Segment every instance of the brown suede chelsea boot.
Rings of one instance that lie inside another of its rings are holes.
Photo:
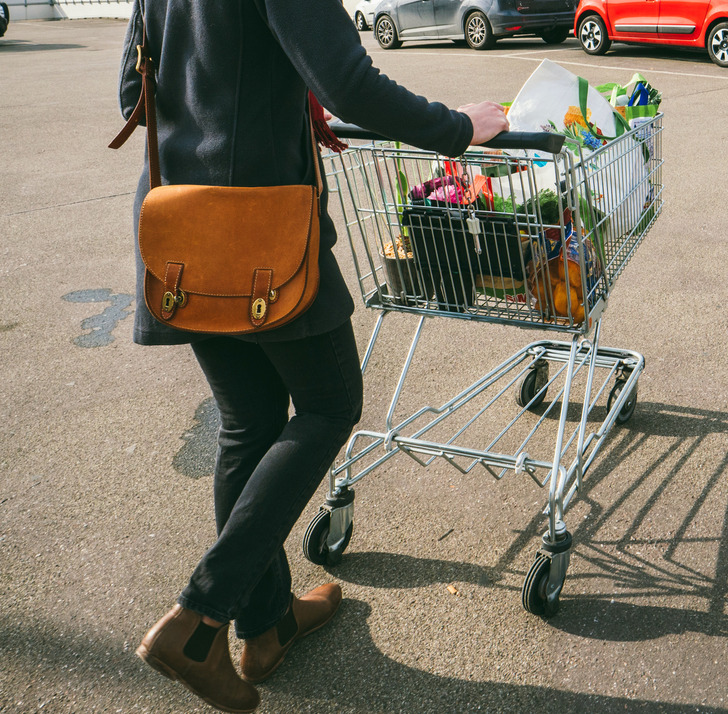
[[[326,584],[315,589],[300,598],[292,597],[291,605],[282,619],[272,628],[257,637],[245,640],[241,660],[242,677],[245,681],[255,684],[264,681],[278,668],[291,646],[298,640],[325,625],[334,615],[342,599],[341,587],[337,584]]]
[[[218,628],[203,623],[200,614],[177,605],[146,634],[137,651],[137,655],[153,668],[174,681],[178,681],[210,705],[224,712],[244,713],[253,712],[259,704],[259,696],[257,690],[238,676],[230,657],[228,642],[228,624]]]

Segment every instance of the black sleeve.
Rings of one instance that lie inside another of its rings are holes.
[[[129,118],[140,96],[142,84],[142,76],[136,71],[137,55],[137,45],[142,44],[142,17],[139,0],[135,0],[126,33],[120,70],[119,83],[119,102],[122,115],[125,120]]]
[[[374,67],[360,40],[358,32],[339,0],[255,0],[272,32],[304,81],[323,105],[342,120],[359,125],[367,129],[424,149],[434,150],[449,156],[458,156],[467,149],[473,133],[472,123],[467,115],[450,109],[440,102],[430,102],[394,82]]]

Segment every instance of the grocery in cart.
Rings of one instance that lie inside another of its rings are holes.
[[[403,351],[401,371],[380,430],[364,429],[353,434],[339,461],[331,469],[327,499],[306,530],[303,553],[314,563],[333,565],[340,560],[353,534],[354,485],[392,458],[405,454],[425,467],[439,458],[466,475],[477,468],[497,479],[508,477],[532,480],[547,492],[544,514],[547,525],[535,559],[522,584],[522,602],[527,611],[547,617],[557,611],[573,542],[564,517],[612,427],[629,421],[636,407],[639,378],[646,362],[640,353],[600,345],[602,319],[617,280],[663,209],[661,113],[596,148],[566,147],[564,133],[506,134],[455,159],[389,141],[347,124],[334,127],[340,137],[354,140],[345,152],[326,156],[330,193],[339,197],[362,301],[379,314],[361,366],[366,371],[388,314],[411,314],[413,338]],[[432,323],[444,328],[443,320],[492,323],[542,331],[549,337],[528,344],[443,403],[425,404],[403,417],[395,415],[424,331]],[[504,424],[489,416],[495,413],[508,415]]]

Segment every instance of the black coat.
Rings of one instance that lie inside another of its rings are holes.
[[[249,186],[313,183],[313,162],[306,106],[309,87],[322,104],[341,119],[420,147],[452,156],[463,154],[473,134],[469,117],[410,93],[374,68],[345,9],[335,0],[146,0],[146,26],[149,44],[158,74],[156,99],[162,183]],[[331,250],[336,240],[336,231],[326,211],[327,196],[324,190],[322,204],[319,294],[311,308],[301,317],[286,326],[256,335],[257,340],[288,340],[325,332],[343,323],[353,312],[353,303]],[[120,101],[123,117],[128,118],[140,95],[141,77],[135,70],[137,45],[141,43],[142,25],[139,0],[135,0],[126,36],[120,76]],[[143,266],[137,250],[137,306],[133,339],[140,344],[174,344],[192,341],[196,336],[158,323],[145,307],[142,289]],[[134,208],[135,231],[141,206],[150,184],[146,165],[139,182]]]

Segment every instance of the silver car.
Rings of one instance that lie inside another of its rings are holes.
[[[406,40],[443,40],[466,41],[471,48],[480,50],[492,48],[499,38],[521,35],[536,35],[549,44],[559,44],[567,38],[574,22],[577,0],[383,0],[376,8],[374,24],[375,36],[383,49],[396,49]]]
[[[356,5],[353,17],[356,26],[359,32],[372,29],[374,23],[374,14],[376,7],[378,4],[378,0],[360,0],[360,2]]]

